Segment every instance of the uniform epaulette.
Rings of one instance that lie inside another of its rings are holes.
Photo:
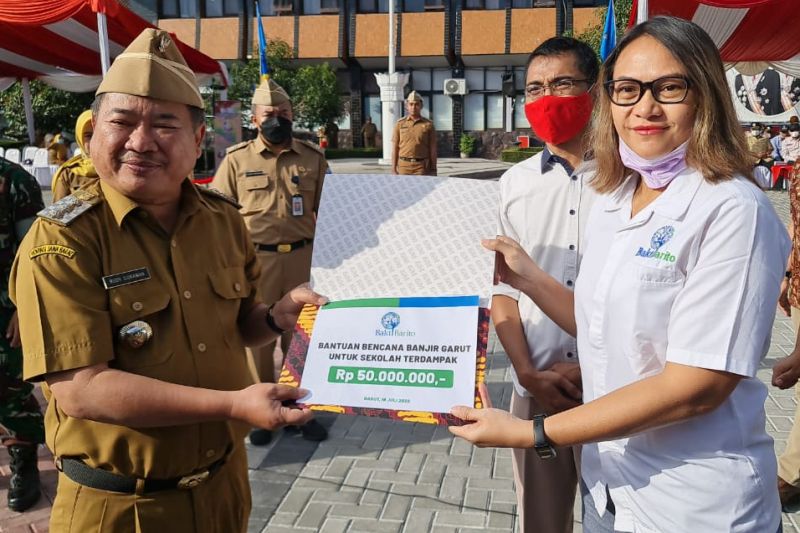
[[[242,207],[233,197],[229,196],[214,188],[198,187],[198,190],[202,193],[212,197],[220,199],[234,206],[238,210]]]
[[[102,201],[102,197],[94,192],[79,189],[72,194],[63,198],[36,214],[42,218],[62,226],[68,226],[81,215],[85,213]]]
[[[226,153],[231,153],[239,150],[247,146],[252,143],[252,140],[248,140],[240,143],[235,144],[231,146],[226,149]]]
[[[321,155],[324,156],[325,154],[324,150],[317,145],[309,141],[300,139],[296,139],[299,143],[306,147],[310,148]]]

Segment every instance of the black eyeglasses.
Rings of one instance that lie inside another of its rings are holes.
[[[563,78],[546,84],[533,83],[526,86],[525,91],[526,96],[530,99],[537,99],[544,95],[549,88],[550,95],[563,96],[574,94],[577,84],[582,83],[589,84],[588,80],[582,79]]]
[[[649,82],[644,82],[633,79],[610,80],[604,83],[608,95],[614,105],[623,106],[631,106],[637,104],[643,96],[646,90],[650,90],[655,101],[664,104],[675,104],[683,102],[687,97],[691,82],[686,77],[663,77]]]

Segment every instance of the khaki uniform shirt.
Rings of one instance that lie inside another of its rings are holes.
[[[184,181],[179,216],[173,235],[169,235],[137,204],[99,180],[80,192],[96,195],[99,203],[64,226],[44,218],[37,219],[22,243],[11,274],[11,296],[18,307],[24,354],[24,379],[37,381],[52,373],[105,363],[116,369],[172,383],[219,390],[238,390],[252,383],[246,364],[244,345],[236,322],[257,304],[255,284],[260,273],[255,253],[239,214],[230,201]],[[129,476],[164,479],[182,476],[207,466],[223,457],[231,445],[242,440],[248,429],[235,422],[220,421],[151,428],[132,428],[68,417],[44,388],[49,401],[45,420],[47,444],[56,456],[79,458],[91,466]],[[121,327],[139,319],[152,327],[152,339],[135,349],[118,337]],[[127,284],[112,284],[106,277],[139,269],[140,281]]]
[[[328,165],[322,153],[316,147],[293,138],[290,148],[277,154],[273,153],[260,137],[230,147],[215,176],[212,186],[236,200],[241,206],[240,211],[254,242],[267,245],[291,243],[305,239],[312,239],[315,231],[314,212],[318,210],[323,181]],[[293,214],[293,196],[302,197],[302,215]]]
[[[377,126],[373,123],[367,123],[362,126],[362,134],[366,137],[370,138],[376,136],[377,132]]]
[[[82,162],[86,156],[80,155],[72,158],[60,166],[53,178],[51,187],[52,193],[52,201],[55,202],[69,195],[78,189],[98,179],[96,172],[92,171],[88,174],[82,174]]]
[[[748,148],[755,162],[759,162],[762,158],[769,158],[772,151],[772,146],[768,139],[761,137],[748,136],[747,139]]]
[[[398,156],[407,158],[426,159],[430,158],[431,148],[436,134],[432,121],[422,117],[415,121],[409,115],[397,121],[394,131],[394,139],[399,140]]]

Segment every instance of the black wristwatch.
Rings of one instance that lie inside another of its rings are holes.
[[[265,321],[267,325],[271,330],[281,336],[286,330],[282,329],[275,321],[272,313],[275,303],[273,303],[267,310],[265,317]]]
[[[787,279],[791,279],[792,275],[792,272],[789,270],[788,269],[785,273],[785,278]]]
[[[555,458],[557,454],[555,449],[548,441],[544,431],[544,420],[546,416],[543,414],[533,415],[534,449],[541,460]]]

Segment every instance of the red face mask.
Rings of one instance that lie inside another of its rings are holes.
[[[535,134],[546,143],[554,145],[559,145],[573,138],[581,132],[589,122],[592,110],[592,100],[590,94],[587,92],[577,96],[562,96],[546,95],[532,102],[525,104],[525,114]]]

